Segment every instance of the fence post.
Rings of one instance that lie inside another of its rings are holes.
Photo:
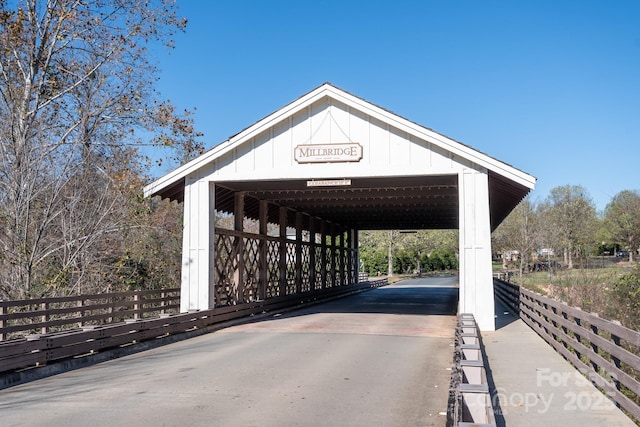
[[[599,329],[596,325],[590,324],[590,328],[593,334],[598,335],[599,335]],[[592,349],[595,354],[599,354],[599,349],[598,345],[593,343],[594,342],[590,342],[591,346]],[[591,361],[592,368],[597,372],[598,372],[598,366],[595,362]],[[591,313],[594,317],[598,317],[600,316],[596,313]]]
[[[41,334],[45,334],[49,332],[49,324],[48,326],[49,318],[49,303],[47,302],[42,302],[40,308],[44,313],[41,317],[41,321],[45,324],[41,328]]]
[[[115,296],[111,295],[109,297],[109,306],[107,310],[107,312],[111,315],[108,319],[108,322],[106,323],[112,323],[114,322],[114,318],[113,314],[115,311]]]
[[[5,320],[2,318],[0,318],[0,341],[3,341],[7,339],[7,335],[4,331],[5,325]],[[0,306],[0,316],[4,315],[6,314],[6,310],[4,306]],[[0,300],[1,303],[3,301],[1,300]]]
[[[612,333],[611,338],[612,342],[618,347],[622,349],[620,337]],[[611,375],[611,380],[615,385],[616,389],[619,391],[621,387],[620,382],[616,375]],[[611,358],[613,362],[618,369],[622,369],[621,363],[620,359],[611,354]],[[615,324],[620,326],[622,324],[618,321],[611,321]]]
[[[578,317],[573,316],[574,320],[574,322],[578,327],[583,328],[582,321],[582,319]],[[574,332],[575,338],[578,342],[582,343],[582,337],[580,333]],[[579,359],[582,357],[582,353],[576,348],[574,348],[576,355]]]
[[[140,314],[140,310],[141,304],[139,303],[140,299],[140,296],[138,292],[136,291],[134,295],[134,303],[135,301],[134,308],[134,319],[140,319],[141,315]]]
[[[79,322],[79,327],[82,328],[84,324],[84,320],[83,320],[85,315],[85,311],[83,310],[82,309],[84,305],[84,301],[80,296],[80,298],[77,303],[77,305],[79,308],[79,315],[80,313]]]

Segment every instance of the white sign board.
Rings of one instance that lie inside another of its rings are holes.
[[[338,179],[336,180],[313,180],[307,181],[307,187],[317,187],[338,186],[351,186],[351,179]]]
[[[297,163],[317,163],[352,162],[358,162],[362,159],[363,149],[359,143],[340,143],[336,144],[305,144],[296,146],[294,150],[294,157]]]

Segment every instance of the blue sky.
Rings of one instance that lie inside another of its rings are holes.
[[[157,61],[162,70],[159,91],[181,108],[196,108],[196,127],[205,134],[206,148],[212,147],[321,84],[327,82],[523,170],[539,179],[532,200],[543,201],[554,187],[568,184],[585,186],[600,211],[622,189],[640,190],[640,1],[374,1],[232,1],[178,0],[179,13],[190,21],[186,33],[177,37],[175,50],[158,52]]]

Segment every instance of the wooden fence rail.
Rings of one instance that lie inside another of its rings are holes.
[[[0,301],[0,341],[21,338],[31,334],[57,332],[89,325],[98,325],[124,321],[126,319],[139,319],[163,313],[175,313],[179,311],[180,297],[180,288],[157,290],[146,290],[88,295],[9,301]]]
[[[124,311],[139,314],[138,318],[131,317],[123,321],[113,323],[86,325],[63,331],[44,334],[36,334],[0,342],[0,381],[0,388],[11,386],[20,380],[14,380],[17,370],[43,365],[62,360],[76,360],[83,355],[89,357],[105,350],[116,349],[138,343],[151,341],[182,333],[199,333],[226,321],[275,311],[303,304],[313,303],[371,289],[388,284],[387,279],[382,279],[293,295],[273,298],[266,300],[220,307],[212,309],[185,313],[160,313],[162,298],[154,298],[156,316],[143,318],[143,314],[151,312],[146,305],[147,300],[129,300],[128,304],[137,304],[140,309]],[[75,325],[84,321],[80,318],[74,318]],[[179,290],[170,290],[179,294]],[[116,313],[108,313],[114,317]]]
[[[640,417],[640,332],[625,327],[616,322],[606,320],[593,313],[588,313],[505,281],[494,279],[494,294],[520,315],[520,318],[535,331],[558,352],[622,409],[638,422]]]

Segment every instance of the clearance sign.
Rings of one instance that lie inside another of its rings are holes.
[[[297,163],[311,163],[358,162],[362,159],[363,147],[358,143],[339,143],[337,144],[306,144],[296,146],[294,150],[294,157]]]

